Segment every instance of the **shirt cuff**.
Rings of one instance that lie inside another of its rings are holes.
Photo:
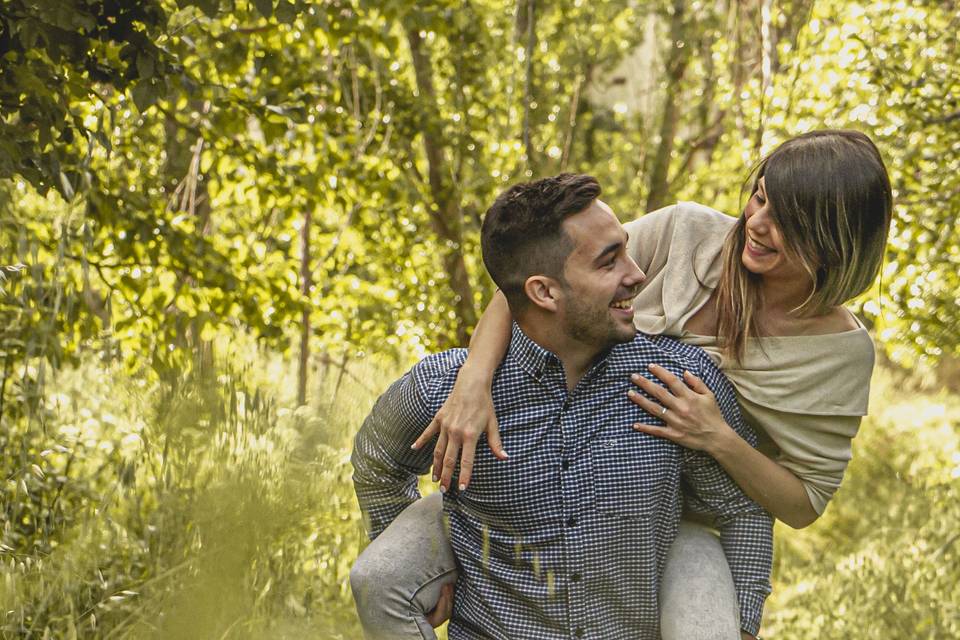
[[[754,636],[757,636],[761,625],[763,607],[766,597],[765,595],[753,593],[741,594],[740,614],[741,618],[740,629]]]

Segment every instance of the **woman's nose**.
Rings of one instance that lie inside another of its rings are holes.
[[[628,256],[628,259],[630,266],[626,279],[630,285],[627,286],[636,286],[642,283],[646,280],[646,275],[639,267],[634,259]]]
[[[766,204],[753,212],[747,217],[746,226],[752,230],[759,232],[765,231],[770,222],[769,217],[769,209]]]

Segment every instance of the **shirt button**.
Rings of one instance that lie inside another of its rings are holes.
[[[579,638],[584,636],[584,631],[583,629],[578,627],[574,632],[575,636]]]
[[[563,460],[562,463],[562,468],[563,470],[567,470],[571,467],[571,462],[568,460]]]
[[[572,516],[567,519],[566,524],[569,527],[573,527],[577,524],[577,520],[576,516]]]
[[[571,580],[574,582],[579,582],[581,579],[581,574],[579,573],[575,573],[571,576]]]

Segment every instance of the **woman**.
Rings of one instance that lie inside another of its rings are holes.
[[[634,303],[635,323],[640,332],[667,334],[705,349],[734,384],[745,418],[761,438],[760,451],[753,449],[725,423],[708,389],[691,374],[682,382],[656,366],[650,371],[663,385],[635,373],[633,379],[643,393],[630,392],[631,399],[646,411],[663,419],[666,428],[636,425],[635,429],[710,453],[748,495],[779,519],[796,528],[807,526],[819,517],[839,485],[851,454],[850,443],[866,410],[874,348],[865,328],[841,305],[869,289],[881,267],[891,216],[891,188],[880,154],[866,135],[853,131],[823,129],[786,141],[759,164],[743,216],[736,220],[697,204],[683,203],[657,211],[625,225],[630,235],[629,251],[648,278]],[[511,319],[504,298],[498,294],[481,319],[452,395],[414,446],[422,446],[439,432],[433,460],[443,489],[448,488],[461,449],[459,487],[468,485],[475,443],[483,432],[492,451],[504,458],[489,392],[492,375],[507,349]],[[663,638],[692,636],[694,626],[710,617],[694,590],[707,599],[730,586],[722,550],[714,535],[698,525],[685,522],[667,560],[661,591]],[[712,575],[702,590],[693,587],[705,572]]]

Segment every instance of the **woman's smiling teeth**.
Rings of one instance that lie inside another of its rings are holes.
[[[758,242],[748,235],[747,238],[747,243],[750,248],[754,251],[759,252],[775,252],[775,250],[769,247]]]

